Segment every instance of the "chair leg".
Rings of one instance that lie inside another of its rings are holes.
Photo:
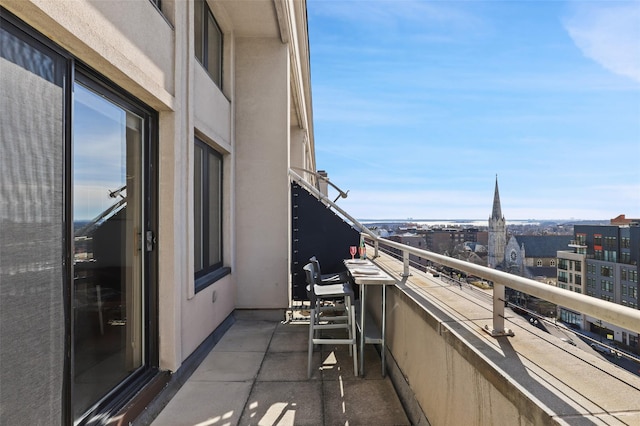
[[[358,358],[357,353],[358,355],[357,343],[358,339],[357,338],[356,329],[355,308],[354,310],[355,305],[350,305],[350,310],[349,315],[351,319],[351,328],[350,328],[352,335],[353,341],[354,343],[349,347],[353,349],[354,373],[357,378],[358,374]]]
[[[353,308],[352,301],[350,296],[346,296],[345,299],[345,311],[348,316],[348,321],[347,319],[348,327],[348,335],[350,340],[351,340],[355,339],[355,335],[353,333],[352,321],[352,317],[351,313]],[[350,356],[351,356],[355,355],[353,354],[352,345],[349,345],[349,352]]]
[[[311,378],[312,370],[312,361],[313,355],[314,345],[313,341],[315,337],[315,333],[314,329],[316,319],[315,316],[315,307],[312,307],[310,314],[309,334],[308,351],[308,378]]]

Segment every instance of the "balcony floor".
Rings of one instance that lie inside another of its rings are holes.
[[[363,377],[353,376],[353,362],[346,345],[334,347],[327,345],[317,346],[314,355],[314,374],[307,380],[307,358],[308,322],[298,321],[287,323],[238,318],[196,370],[153,422],[151,426],[258,425],[366,425],[406,425],[410,424],[389,377],[382,377],[380,356],[372,345],[365,345],[365,373]]]

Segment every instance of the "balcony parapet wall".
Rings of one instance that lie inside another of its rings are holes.
[[[479,289],[448,284],[427,274],[415,273],[387,291],[387,339],[388,369],[408,412],[413,414],[413,421],[419,424],[422,413],[431,425],[536,425],[569,424],[580,422],[640,424],[640,377],[618,368],[596,354],[587,352],[533,326],[523,318],[508,311],[506,322],[516,333],[511,337],[492,337],[482,329],[492,318],[490,298]],[[402,272],[402,263],[383,255],[375,260],[398,278]],[[369,291],[368,298],[370,312],[379,312],[380,298],[377,291]]]

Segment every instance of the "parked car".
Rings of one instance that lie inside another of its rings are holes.
[[[590,346],[596,351],[604,355],[609,356],[615,356],[615,352],[611,349],[602,345],[595,343],[591,343]]]

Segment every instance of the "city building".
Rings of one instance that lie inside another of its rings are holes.
[[[557,251],[558,263],[557,281],[559,287],[636,309],[639,305],[638,282],[640,247],[640,221],[626,218],[622,215],[612,220],[610,225],[574,225],[574,236],[569,244],[570,250]],[[561,307],[560,312],[560,319],[574,326],[599,335],[609,340],[617,342],[635,352],[638,352],[638,334],[607,323],[607,322]]]
[[[567,247],[572,238],[571,236],[555,235],[534,236],[528,235],[512,235],[509,239],[505,251],[505,257],[503,265],[505,271],[511,273],[551,284],[554,284],[556,278],[557,260],[557,251]]]
[[[389,240],[398,242],[411,247],[422,249],[426,249],[426,242],[424,236],[409,232],[403,234],[388,236]],[[428,261],[422,257],[411,254],[409,256],[409,260],[412,266],[425,270],[428,265]],[[389,251],[395,254],[401,258],[401,251],[390,247]]]
[[[474,243],[478,242],[478,234],[481,233],[478,228],[472,227],[456,227],[452,228],[431,228],[418,231],[419,234],[423,234],[426,241],[427,249],[441,254],[446,252],[450,254],[461,247],[465,243]]]

